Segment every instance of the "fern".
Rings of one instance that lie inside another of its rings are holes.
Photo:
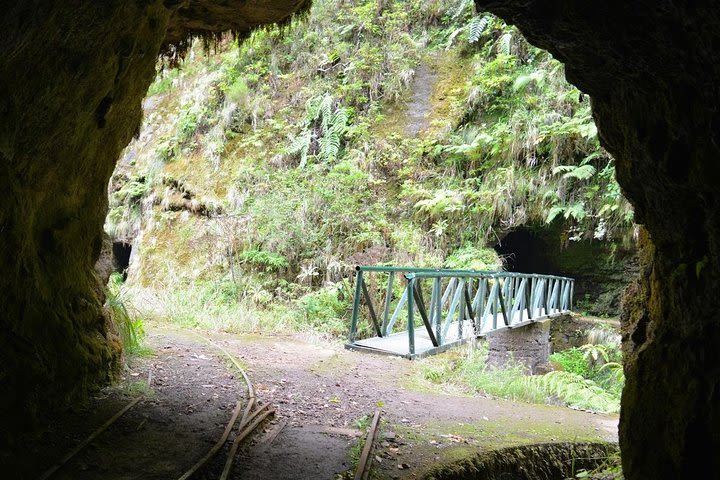
[[[528,377],[528,381],[536,383],[549,395],[553,395],[573,407],[608,413],[615,412],[619,410],[619,399],[611,395],[591,380],[574,373],[563,371],[553,371],[542,376]]]
[[[458,28],[451,33],[448,37],[445,48],[447,50],[451,48],[456,37],[466,29],[467,28],[463,26],[463,27]]]
[[[478,42],[482,34],[486,29],[490,21],[490,17],[488,16],[479,17],[475,16],[471,20],[467,27],[468,31],[468,42],[472,44]]]
[[[568,172],[563,175],[563,178],[574,178],[580,180],[587,180],[591,178],[595,174],[596,170],[592,165],[583,165],[579,166],[572,171]]]
[[[322,97],[314,97],[307,100],[305,107],[306,107],[306,117],[305,122],[307,126],[311,124],[317,120],[320,115],[320,109],[322,101]]]
[[[607,383],[617,389],[620,394],[625,382],[624,372],[622,364],[618,362],[608,362],[601,366],[598,372],[609,372]]]
[[[478,16],[473,16],[467,24],[454,30],[449,36],[445,46],[446,50],[451,48],[458,35],[464,32],[467,32],[468,43],[473,44],[478,42],[482,34],[487,28],[490,23],[491,17],[487,16],[480,17]]]
[[[137,315],[135,312],[131,312],[128,308],[129,303],[125,297],[122,284],[122,276],[118,274],[113,274],[110,279],[106,293],[106,307],[112,320],[117,328],[123,346],[126,350],[131,352],[139,350],[145,336],[145,332],[142,320]]]
[[[292,140],[291,144],[284,150],[287,155],[293,156],[300,155],[300,162],[299,167],[302,168],[306,165],[308,153],[309,151],[312,139],[312,134],[310,130],[305,130]]]
[[[320,156],[325,160],[331,161],[337,159],[341,146],[341,137],[336,132],[328,131],[320,138]]]
[[[252,249],[250,250],[245,250],[238,255],[239,260],[243,263],[249,264],[264,271],[271,272],[276,272],[286,268],[289,266],[288,260],[285,256],[272,252],[262,250]]]
[[[591,364],[595,364],[599,363],[606,364],[609,360],[609,346],[602,344],[587,344],[580,347],[580,350],[584,352],[585,359]],[[599,361],[602,359],[602,362]]]
[[[587,180],[596,174],[596,169],[591,165],[585,164],[580,166],[568,165],[562,165],[558,166],[553,169],[553,174],[563,173],[562,178],[567,179]]]
[[[474,10],[474,4],[473,0],[461,0],[452,15],[452,20],[456,20],[462,16],[465,12],[468,7]]]
[[[331,126],[329,130],[335,133],[340,136],[343,136],[347,131],[348,126],[349,118],[348,110],[344,108],[339,107],[332,116],[331,122]]]
[[[331,121],[333,113],[333,105],[334,101],[332,97],[327,93],[322,99],[319,106],[319,114],[321,118],[321,127],[323,132],[326,132],[328,129],[328,125]]]
[[[511,55],[512,39],[512,33],[508,32],[500,37],[497,42],[497,47],[500,53],[504,55]]]
[[[566,220],[571,218],[578,222],[580,222],[586,217],[588,213],[585,208],[585,204],[582,202],[577,202],[564,207],[564,213],[563,215]]]
[[[515,80],[512,87],[514,92],[519,92],[524,90],[529,84],[534,82],[540,87],[544,86],[545,82],[546,76],[544,71],[539,70],[528,74],[518,76]]]
[[[545,222],[548,224],[552,223],[557,216],[563,213],[564,209],[562,206],[555,205],[549,209]]]
[[[335,100],[331,95],[327,94],[321,96],[313,97],[306,102],[306,115],[304,129],[291,143],[285,150],[286,154],[292,156],[300,155],[300,162],[299,167],[305,167],[314,138],[318,140],[319,150],[316,152],[319,158],[328,161],[335,161],[339,156],[343,141],[347,132],[350,115],[348,109],[339,106],[335,108]]]

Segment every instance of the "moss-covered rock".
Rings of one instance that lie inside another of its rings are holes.
[[[439,465],[423,476],[424,480],[502,480],[510,478],[517,480],[558,480],[572,477],[581,470],[589,470],[595,468],[617,450],[617,445],[605,443],[570,443],[564,442],[527,445],[480,452],[453,463]]]

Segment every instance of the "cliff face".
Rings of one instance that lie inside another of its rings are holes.
[[[627,479],[690,478],[698,468],[719,471],[720,431],[720,319],[718,293],[720,286],[720,209],[717,186],[720,175],[717,162],[720,155],[718,132],[720,92],[717,87],[720,70],[720,17],[717,2],[656,2],[651,9],[637,2],[610,3],[542,1],[517,1],[501,2],[477,0],[477,8],[490,10],[519,27],[531,42],[548,50],[566,64],[567,78],[592,96],[594,113],[603,145],[616,157],[618,180],[636,210],[636,220],[647,228],[640,284],[634,288],[645,301],[630,302],[624,339],[627,358],[620,431],[622,457]]]
[[[120,354],[119,342],[111,334],[102,311],[103,293],[93,267],[103,245],[102,226],[106,212],[108,180],[120,153],[140,126],[142,100],[155,75],[155,66],[161,49],[169,53],[190,34],[208,35],[230,29],[241,35],[260,24],[285,20],[306,1],[227,2],[126,0],[111,2],[19,2],[3,12],[0,27],[4,37],[0,60],[0,189],[4,193],[0,213],[0,312],[0,381],[3,391],[0,403],[3,445],[17,441],[17,433],[31,429],[38,416],[67,404],[84,393],[89,386],[106,381]]]

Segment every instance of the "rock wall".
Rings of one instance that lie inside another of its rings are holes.
[[[720,47],[720,5],[715,1],[610,2],[534,0],[501,1],[475,0],[479,10],[490,10],[519,27],[530,42],[548,50],[566,65],[566,78],[590,95],[602,143],[616,158],[618,181],[636,210],[636,220],[647,228],[643,270],[635,291],[641,298],[635,302],[625,327],[626,379],[622,401],[620,439],[625,479],[695,478],[700,470],[717,479],[720,471],[720,321],[720,197],[717,186],[720,182]]]
[[[0,212],[0,383],[3,392],[0,396],[0,464],[5,464],[8,445],[19,444],[23,432],[35,431],[39,418],[83,397],[89,387],[108,381],[122,347],[103,313],[104,291],[93,268],[103,245],[102,228],[107,206],[107,183],[119,155],[141,123],[141,102],[153,78],[160,51],[179,53],[173,42],[181,46],[189,34],[211,35],[230,28],[241,36],[256,25],[273,21],[283,21],[308,1],[261,0],[256,2],[232,1],[113,0],[108,2],[35,0],[4,5],[0,26],[3,40],[0,50],[0,186],[3,196]]]
[[[606,321],[594,318],[587,318],[579,316],[575,314],[563,314],[553,318],[550,328],[550,347],[551,353],[554,353],[575,347],[576,348],[589,343],[588,338],[588,332],[593,329],[606,322],[605,325],[615,327],[613,319]]]

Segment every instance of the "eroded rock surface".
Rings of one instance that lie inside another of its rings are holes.
[[[20,433],[32,430],[39,416],[82,397],[88,387],[106,380],[118,358],[120,345],[102,312],[103,292],[93,267],[101,252],[103,223],[107,204],[107,184],[119,154],[141,125],[141,102],[153,78],[159,53],[195,34],[209,35],[229,29],[241,36],[259,24],[287,20],[307,0],[215,1],[130,0],[106,2],[82,1],[57,2],[37,0],[5,6],[0,22],[3,38],[0,57],[0,189],[4,196],[0,211],[0,382],[2,393],[0,397],[0,446],[18,441]]]
[[[627,381],[623,397],[620,432],[623,465],[627,479],[692,478],[697,471],[720,472],[720,324],[720,243],[719,165],[720,99],[720,9],[716,1],[689,2],[659,1],[650,5],[639,2],[486,1],[475,0],[479,10],[488,10],[517,25],[531,42],[548,50],[566,65],[567,78],[592,97],[593,110],[602,143],[616,157],[618,180],[636,211],[636,220],[644,225],[650,235],[644,245],[652,251],[643,264],[642,285],[634,288],[643,299],[633,303],[632,324],[626,326],[625,351],[630,353],[625,369]]]

